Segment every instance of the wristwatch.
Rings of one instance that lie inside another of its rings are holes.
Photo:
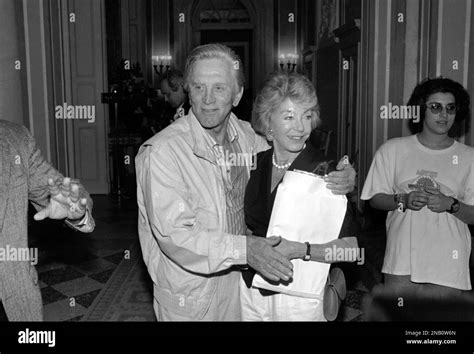
[[[399,211],[401,207],[401,211],[405,212],[406,208],[405,201],[405,195],[403,194],[395,194],[394,196],[394,200],[397,205]]]
[[[452,197],[451,197],[453,199],[453,203],[451,204],[451,208],[448,210],[447,211],[448,213],[453,214],[459,211],[460,207],[459,201],[456,198]]]
[[[309,242],[305,242],[306,246],[307,246],[306,253],[303,258],[304,261],[309,261],[311,258],[311,247]]]

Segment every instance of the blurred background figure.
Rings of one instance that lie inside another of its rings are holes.
[[[183,73],[178,70],[170,70],[166,72],[166,73],[160,83],[160,89],[165,98],[165,101],[169,103],[176,110],[174,114],[171,118],[171,122],[173,122],[177,119],[187,114],[190,108],[188,96],[183,86]]]

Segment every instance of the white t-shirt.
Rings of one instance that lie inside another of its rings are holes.
[[[434,213],[425,206],[419,211],[407,210],[403,212],[396,210],[388,212],[386,223],[387,233],[387,243],[382,273],[398,275],[411,275],[411,281],[419,283],[431,283],[470,291],[469,261],[471,246],[471,236],[467,225],[448,212]],[[422,145],[415,135],[391,139],[381,146],[376,153],[363,188],[361,199],[368,200],[378,193],[392,194],[401,193],[408,193],[421,184],[426,183],[439,188],[443,194],[454,197],[466,204],[474,205],[474,148],[455,141],[453,145],[443,150],[432,150]]]

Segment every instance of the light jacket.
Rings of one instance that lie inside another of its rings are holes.
[[[160,304],[179,314],[198,319],[202,317],[209,306],[215,292],[218,274],[234,265],[243,265],[247,263],[245,235],[234,235],[224,232],[226,228],[226,203],[221,171],[211,147],[205,141],[204,130],[191,110],[188,115],[178,120],[143,144],[136,158],[137,180],[137,199],[139,207],[138,229],[144,260],[154,284],[154,296]],[[237,119],[232,113],[229,122],[238,134],[239,143],[243,153],[254,154],[269,148],[264,139],[256,135],[249,123]]]

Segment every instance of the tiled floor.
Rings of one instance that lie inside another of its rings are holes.
[[[103,196],[94,196],[94,205],[93,214],[96,221],[96,230],[91,234],[84,234],[54,225],[42,226],[34,224],[31,241],[39,247],[39,262],[37,266],[44,307],[44,321],[76,321],[80,320],[106,283],[124,256],[126,250],[137,240],[137,212],[136,201],[129,199],[119,201],[115,198]]]

